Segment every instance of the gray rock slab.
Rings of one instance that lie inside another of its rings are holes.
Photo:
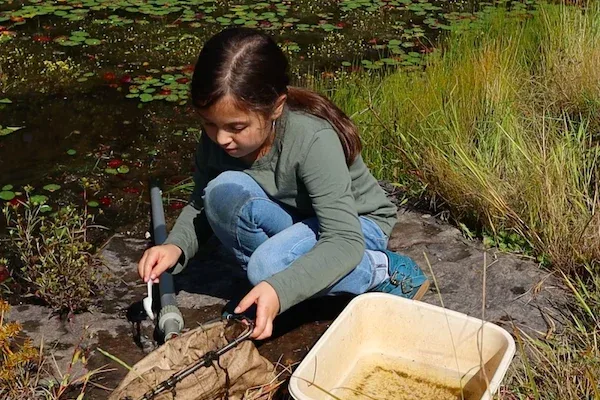
[[[137,259],[147,242],[115,235],[100,253],[113,278],[106,290],[91,311],[74,315],[69,319],[52,314],[49,308],[41,305],[25,304],[13,306],[7,316],[8,320],[21,322],[25,333],[33,340],[35,346],[39,347],[42,343],[46,353],[52,355],[56,362],[46,364],[47,370],[57,378],[67,371],[75,350],[79,346],[85,349],[93,349],[98,345],[102,346],[99,337],[131,336],[131,324],[125,319],[125,311],[130,304],[140,298],[146,286],[131,278],[137,276]],[[70,373],[75,378],[86,371],[78,363]],[[152,330],[150,322],[144,322],[148,331]]]
[[[426,302],[438,305],[479,318],[502,325],[510,330],[515,327],[533,332],[543,333],[559,324],[559,311],[567,301],[563,286],[553,274],[541,268],[532,260],[512,254],[502,253],[495,249],[485,249],[480,240],[466,240],[458,229],[431,216],[404,209],[399,212],[399,220],[392,233],[389,244],[390,249],[409,255],[413,258],[430,278],[436,277],[437,289],[433,283],[428,293],[422,300]],[[482,307],[484,298],[484,265],[485,269],[485,307]]]

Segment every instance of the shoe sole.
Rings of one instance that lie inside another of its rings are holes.
[[[415,295],[412,299],[417,301],[421,299],[426,293],[428,290],[430,285],[430,281],[428,280],[426,280],[420,287],[419,289]]]

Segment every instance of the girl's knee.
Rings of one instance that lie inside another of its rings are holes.
[[[275,248],[267,241],[258,247],[251,256],[247,266],[247,276],[252,285],[256,285],[288,267],[285,257],[282,256],[282,251]]]
[[[254,183],[253,179],[245,173],[238,171],[225,171],[209,182],[205,189],[203,199],[205,212],[209,221],[217,221],[227,219],[235,208],[233,203],[244,197],[244,193],[248,193],[247,187]]]

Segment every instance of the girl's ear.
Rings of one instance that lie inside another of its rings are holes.
[[[271,120],[275,120],[279,118],[283,112],[284,107],[287,99],[287,95],[286,94],[282,94],[276,101],[275,105],[274,110],[271,116]]]

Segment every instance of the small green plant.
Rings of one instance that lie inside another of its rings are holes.
[[[86,309],[90,306],[101,287],[102,274],[99,268],[101,264],[98,258],[92,254],[93,246],[88,239],[87,234],[88,229],[93,226],[93,216],[73,206],[66,206],[49,215],[41,214],[45,204],[33,202],[29,196],[32,188],[26,188],[28,200],[18,205],[5,205],[4,213],[14,250],[21,265],[16,278],[24,281],[30,293],[43,300],[57,312],[69,314]]]

